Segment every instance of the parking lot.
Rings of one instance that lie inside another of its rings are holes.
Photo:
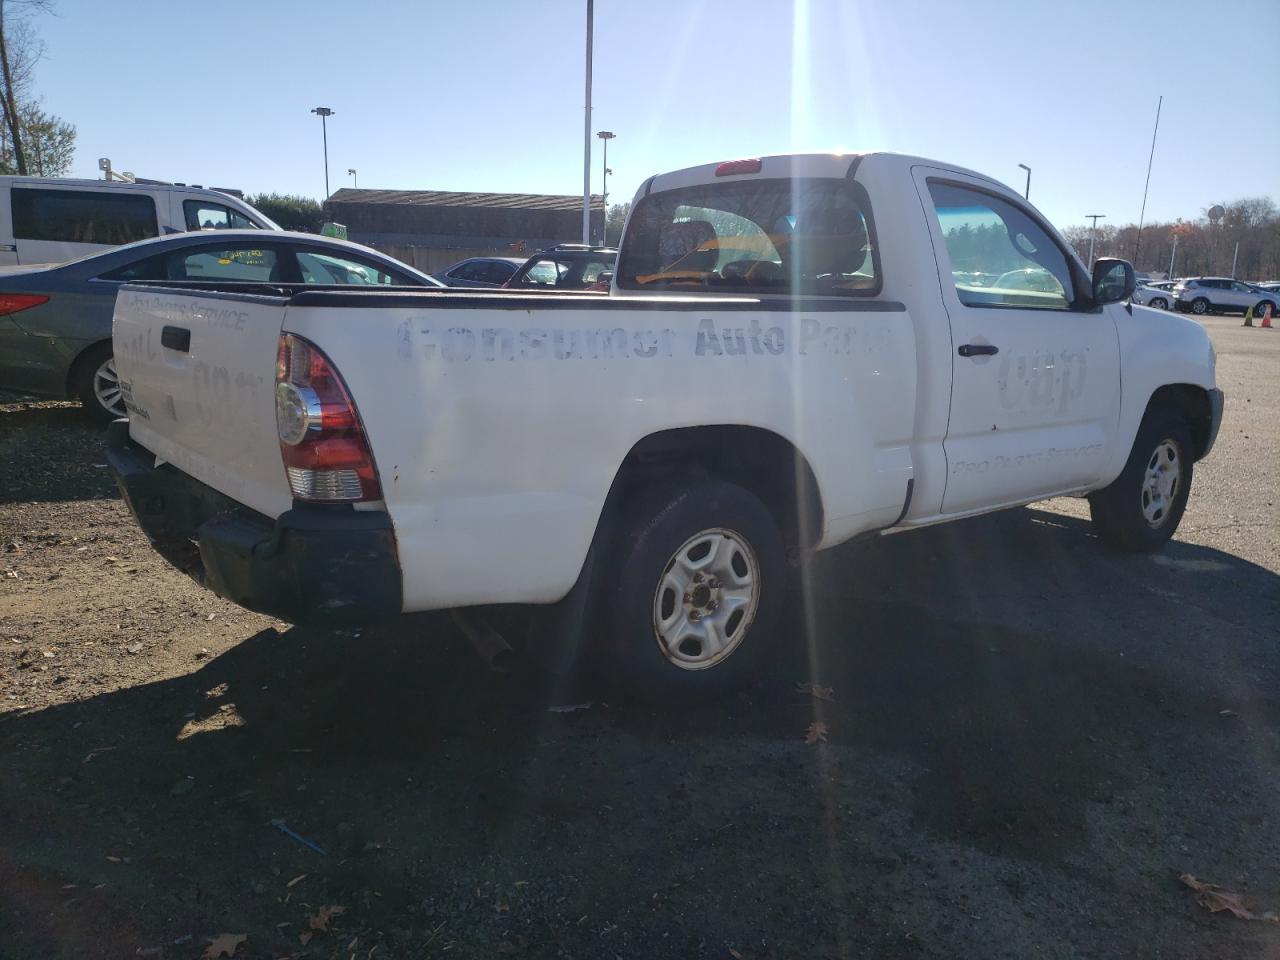
[[[1242,329],[1237,317],[1208,317],[1227,408],[1216,451],[1197,468],[1190,505],[1175,541],[1153,557],[1111,553],[1091,537],[1084,501],[1057,501],[915,533],[856,543],[817,556],[798,579],[784,644],[759,686],[718,703],[664,711],[624,703],[590,683],[554,684],[530,667],[505,676],[489,673],[443,615],[358,631],[302,629],[248,613],[196,587],[152,552],[114,492],[95,429],[74,405],[0,396],[0,946],[3,957],[192,957],[221,933],[245,934],[240,957],[1236,957],[1280,957],[1280,923],[1208,912],[1178,877],[1185,872],[1239,894],[1253,913],[1280,912],[1280,517],[1280,330]],[[828,742],[806,743],[813,722],[826,724]]]

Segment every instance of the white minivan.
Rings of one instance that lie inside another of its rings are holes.
[[[168,234],[202,229],[251,228],[279,230],[277,225],[250,205],[227,193],[179,184],[142,184],[87,180],[0,176],[0,265],[60,263],[115,246]]]

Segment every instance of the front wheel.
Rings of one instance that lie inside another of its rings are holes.
[[[1156,297],[1152,299],[1148,305],[1155,309],[1168,310],[1168,304],[1165,299]]]
[[[1157,410],[1148,412],[1140,427],[1125,468],[1113,483],[1089,497],[1093,524],[1100,538],[1115,547],[1133,551],[1149,551],[1157,549],[1173,536],[1184,512],[1191,487],[1193,471],[1193,450],[1189,431],[1183,418],[1173,411]]]
[[[762,502],[741,487],[717,479],[651,491],[625,510],[615,561],[609,567],[606,609],[611,612],[608,667],[612,679],[630,695],[649,702],[689,702],[710,698],[751,681],[782,609],[785,591],[785,551],[777,523]]]
[[[89,416],[101,422],[109,422],[127,415],[110,342],[91,347],[77,362],[73,388]]]

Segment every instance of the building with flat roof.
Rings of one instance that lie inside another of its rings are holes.
[[[371,246],[427,272],[434,272],[468,256],[521,256],[558,243],[582,241],[582,196],[362,189],[342,187],[324,203],[324,219],[346,225],[348,239]],[[606,208],[602,196],[591,195],[591,228],[594,241],[603,241]]]

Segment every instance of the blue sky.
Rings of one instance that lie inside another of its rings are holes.
[[[793,150],[895,150],[966,165],[1022,188],[1021,162],[1032,167],[1031,198],[1059,227],[1084,222],[1085,213],[1106,213],[1110,224],[1135,221],[1139,213],[1157,96],[1165,96],[1146,219],[1197,216],[1210,202],[1266,194],[1280,202],[1280,89],[1275,63],[1248,65],[1249,50],[1278,50],[1280,4],[1272,0],[1047,3],[934,0],[721,0],[717,2],[596,0],[594,130],[612,129],[610,200],[628,199],[647,175],[698,163]],[[585,0],[487,0],[481,3],[307,0],[227,0],[223,2],[59,0],[56,14],[36,20],[48,52],[35,77],[47,109],[78,125],[79,139],[73,175],[97,177],[97,157],[110,156],[117,168],[160,179],[323,197],[324,183],[320,122],[309,109],[328,105],[331,188],[351,184],[347,168],[357,168],[361,187],[562,193],[581,193]],[[593,191],[600,190],[599,140],[594,142]]]

